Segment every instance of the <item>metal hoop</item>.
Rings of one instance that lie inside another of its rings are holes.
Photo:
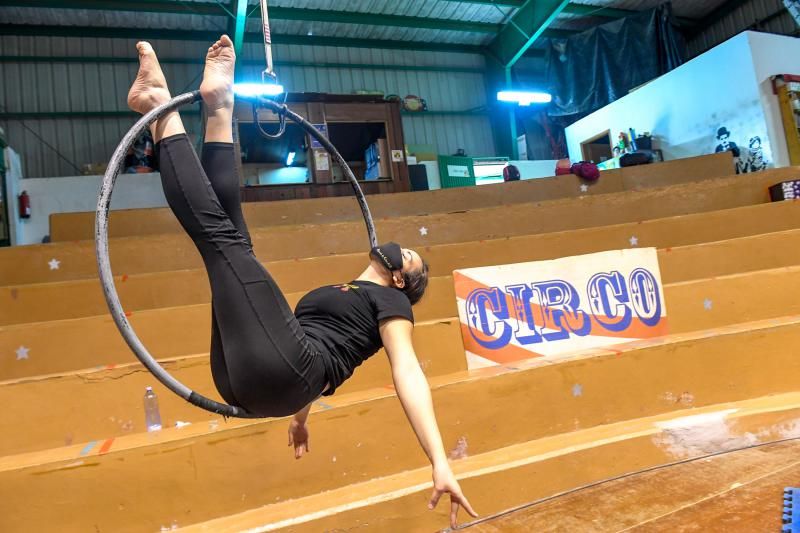
[[[247,418],[263,418],[242,408],[218,402],[196,393],[170,375],[152,356],[136,334],[123,309],[115,285],[108,250],[108,218],[113,187],[122,167],[126,153],[143,131],[154,121],[184,105],[198,102],[201,98],[198,90],[178,96],[152,110],[139,119],[123,138],[112,155],[99,192],[96,214],[95,233],[96,255],[100,279],[106,301],[113,319],[125,341],[142,364],[167,388],[190,403],[205,410],[228,417]],[[247,98],[256,106],[268,108],[281,116],[290,118],[316,139],[343,169],[352,186],[361,209],[368,232],[370,247],[377,246],[374,224],[365,197],[352,171],[331,142],[309,123],[286,106],[264,98]]]

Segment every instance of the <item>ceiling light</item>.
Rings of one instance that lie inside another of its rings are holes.
[[[544,92],[526,91],[501,91],[497,93],[497,99],[500,101],[517,103],[521,106],[527,106],[533,103],[540,104],[550,103],[552,100],[552,95]]]
[[[276,96],[282,94],[285,88],[281,85],[273,83],[236,83],[234,86],[234,93],[239,96],[244,97],[269,96]]]

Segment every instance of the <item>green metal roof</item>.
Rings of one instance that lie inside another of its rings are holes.
[[[530,48],[535,55],[536,40],[546,37],[566,37],[579,30],[653,6],[653,0],[575,0],[555,3],[548,0],[406,0],[269,0],[272,35],[275,43],[377,48],[472,52],[492,51],[503,56],[516,57]],[[209,40],[226,31],[245,40],[259,41],[259,0],[0,0],[0,32],[7,35],[70,35],[92,37],[158,38],[176,40]],[[691,6],[693,16],[702,16],[725,0],[690,1],[673,0],[676,10],[682,5]]]

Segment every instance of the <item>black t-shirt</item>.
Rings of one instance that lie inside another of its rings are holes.
[[[379,321],[393,317],[402,317],[414,322],[411,305],[406,295],[396,288],[382,286],[368,281],[356,280],[346,284],[321,287],[306,294],[296,305],[295,316],[312,343],[322,351],[330,387],[323,395],[330,395],[353,373],[354,369],[375,353],[383,346],[379,331]]]

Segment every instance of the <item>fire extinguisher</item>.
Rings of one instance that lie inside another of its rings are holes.
[[[19,206],[19,214],[20,218],[30,218],[31,214],[31,208],[30,197],[25,190],[18,196]]]

